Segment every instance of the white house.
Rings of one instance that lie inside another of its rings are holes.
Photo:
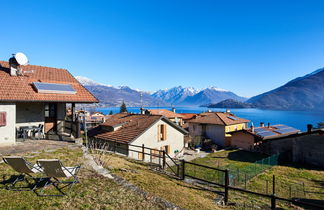
[[[66,120],[66,103],[72,104],[72,112],[75,117],[75,103],[95,103],[99,101],[75,79],[67,70],[63,69],[32,65],[19,66],[14,56],[8,62],[0,60],[0,145],[15,144],[17,136],[22,129],[29,129],[40,127],[48,138],[52,135],[60,139],[60,134],[68,132],[72,133],[76,127],[74,116],[68,123]],[[66,129],[68,127],[72,128],[70,130]]]
[[[151,160],[152,156],[151,154],[158,154],[157,150],[164,151],[171,157],[175,157],[183,152],[184,144],[184,136],[187,135],[187,131],[174,123],[164,116],[158,115],[132,114],[121,113],[112,116],[104,123],[90,131],[89,132],[89,136],[94,140],[99,140],[101,145],[105,145],[108,149],[128,156],[135,159],[143,159],[147,161]],[[143,158],[143,148],[145,153]]]

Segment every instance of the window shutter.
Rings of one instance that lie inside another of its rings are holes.
[[[157,138],[159,142],[160,140],[160,126],[162,125],[158,125],[157,129],[158,127],[157,132]]]
[[[0,112],[0,126],[6,126],[6,112]]]
[[[167,138],[167,126],[165,124],[163,128],[165,129],[163,129],[164,135],[163,133],[164,136],[164,140],[168,139]]]

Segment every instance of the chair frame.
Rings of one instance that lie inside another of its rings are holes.
[[[70,177],[66,176],[67,177],[58,177],[50,176],[46,174],[46,170],[42,165],[40,160],[37,161],[37,164],[43,169],[44,173],[47,177],[42,180],[45,180],[45,183],[40,192],[41,193],[36,193],[40,196],[62,196],[69,195],[71,191],[73,186],[78,183],[80,183],[80,182],[77,176],[80,170],[81,166],[82,165],[78,165],[73,167],[68,167],[71,169],[69,169],[63,165],[61,161],[56,159],[52,161],[58,161],[60,165],[62,172],[65,170],[71,175]],[[59,194],[45,194],[44,192],[45,188],[50,186],[52,185],[61,193]],[[57,178],[71,178],[72,176],[73,180],[71,181],[62,181]],[[69,189],[67,193],[65,193],[61,190],[69,186]],[[64,184],[64,186],[60,187],[59,186],[60,184]],[[71,172],[75,170],[75,172],[73,173]]]
[[[6,187],[7,190],[18,191],[32,191],[36,189],[37,185],[37,184],[41,178],[36,178],[29,174],[33,173],[34,174],[39,173],[43,173],[43,171],[39,168],[35,167],[35,165],[28,161],[23,157],[17,156],[7,156],[3,157],[3,161],[8,165],[11,166],[12,169],[19,173],[21,173],[10,183],[9,183],[10,185]],[[30,171],[30,173],[24,172],[19,171],[14,168],[7,160],[9,158],[21,158],[24,162],[26,166]],[[35,183],[33,187],[29,189],[20,189],[23,188],[27,188],[25,187],[16,187],[15,185],[19,182],[25,181],[26,183],[30,185],[32,183],[29,183],[27,177],[26,179],[26,175],[31,178],[35,181]],[[33,172],[32,169],[34,169],[38,172]]]

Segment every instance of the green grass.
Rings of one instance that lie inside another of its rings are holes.
[[[4,189],[4,185],[0,184],[0,209],[90,209],[163,209],[158,203],[148,200],[141,196],[118,185],[112,180],[104,178],[85,166],[81,168],[79,175],[81,183],[76,185],[69,196],[59,197],[39,197],[33,192],[9,191]],[[57,158],[63,161],[66,166],[72,166],[78,164],[82,164],[84,161],[81,149],[71,149],[64,148],[49,152],[43,151],[39,153],[20,154],[26,157],[28,161],[34,162],[38,159],[45,158]],[[4,163],[0,163],[0,182],[12,175],[17,174],[9,166]],[[54,189],[48,189],[47,193],[54,193]]]

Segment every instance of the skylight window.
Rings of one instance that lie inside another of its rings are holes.
[[[39,82],[33,82],[33,84],[36,89],[38,93],[43,93],[60,94],[75,94],[76,92],[72,85],[68,84],[47,83]]]

